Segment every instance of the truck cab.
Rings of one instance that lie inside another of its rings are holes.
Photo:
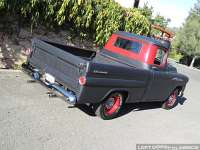
[[[148,85],[146,89],[143,94],[142,101],[159,101],[166,98],[166,97],[171,91],[175,86],[171,79],[178,74],[176,68],[168,65],[167,60],[169,54],[170,46],[170,41],[158,38],[154,38],[145,36],[137,35],[131,33],[118,31],[112,35],[104,47],[105,51],[109,51],[113,54],[120,55],[117,57],[113,56],[122,62],[128,64],[132,67],[135,67],[138,72],[145,71],[150,73],[148,81]],[[141,73],[141,75],[143,74],[145,73]],[[159,90],[159,95],[158,93]]]
[[[139,35],[135,35],[130,33],[124,32],[119,31],[119,32],[114,33],[110,38],[104,48],[105,49],[112,52],[128,58],[133,60],[134,61],[138,61],[142,63],[144,63],[148,65],[152,68],[161,70],[165,68],[167,64],[167,60],[169,52],[170,46],[170,42],[167,40],[155,39],[148,37]]]

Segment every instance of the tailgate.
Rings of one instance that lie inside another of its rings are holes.
[[[80,76],[80,67],[87,63],[88,62],[80,57],[74,55],[52,45],[40,40],[36,39],[34,39],[32,43],[32,48],[33,50],[31,55],[28,59],[29,63],[43,72],[48,73],[54,76],[56,80],[57,81],[75,92],[79,92],[80,87],[78,83],[78,80]]]

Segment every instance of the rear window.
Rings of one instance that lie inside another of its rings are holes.
[[[164,58],[166,54],[167,53],[163,50],[162,49],[158,49],[156,55],[154,62],[154,64],[159,65],[160,65],[164,62]]]
[[[139,53],[140,50],[142,46],[140,43],[133,41],[125,39],[118,37],[114,45],[115,46],[123,49],[137,53]]]

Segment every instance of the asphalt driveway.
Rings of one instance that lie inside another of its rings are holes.
[[[120,118],[108,121],[104,121],[97,117],[93,116],[92,112],[84,107],[77,108],[71,107],[66,102],[59,98],[55,98],[49,99],[46,88],[37,83],[27,83],[27,81],[30,77],[19,71],[13,71],[1,70],[0,73],[0,150],[67,150],[65,149],[75,150],[79,149],[84,150],[120,149],[127,150],[134,150],[137,143],[200,143],[200,75],[200,71],[193,70],[178,65],[178,70],[183,73],[189,76],[190,80],[186,89],[185,94],[186,99],[182,105],[180,104],[174,109],[167,111],[160,108],[158,103],[154,104],[139,104],[132,106],[127,106],[127,111],[124,112]]]

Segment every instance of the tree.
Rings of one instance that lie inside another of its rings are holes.
[[[134,8],[138,8],[139,6],[140,0],[135,0],[134,3]]]
[[[138,8],[142,14],[143,15],[151,22],[153,17],[152,14],[153,16],[153,7],[148,5],[148,3],[144,3],[144,6],[142,8]]]
[[[161,14],[157,14],[153,20],[153,24],[158,25],[164,28],[166,28],[171,20],[168,18],[164,18],[166,17],[159,15]]]
[[[193,58],[192,62],[191,62],[190,66],[193,66],[193,64],[195,60],[200,54],[200,29],[199,31],[200,23],[200,1],[198,1],[194,8],[193,8],[189,14],[189,15],[186,20],[186,21],[183,26],[177,33],[176,37],[173,44],[176,49],[177,49],[186,55],[192,56]]]

